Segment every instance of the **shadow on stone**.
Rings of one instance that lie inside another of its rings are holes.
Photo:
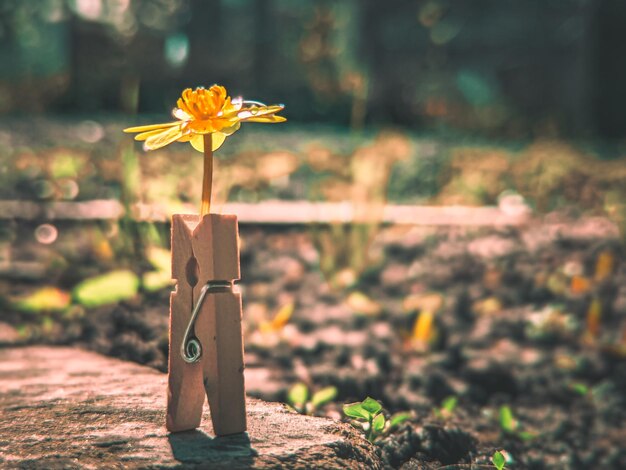
[[[240,464],[245,462],[248,457],[251,464],[254,457],[258,455],[256,450],[252,449],[248,433],[244,433],[227,436],[213,438],[201,431],[195,430],[182,432],[169,434],[168,438],[174,458],[178,461],[184,463],[195,463],[211,461],[219,461],[223,462],[231,460],[237,460]]]

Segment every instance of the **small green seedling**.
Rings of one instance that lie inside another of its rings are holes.
[[[365,432],[367,441],[372,442],[384,435],[388,432],[411,418],[410,412],[401,412],[394,414],[388,421],[385,417],[381,404],[370,397],[368,397],[361,402],[343,405],[343,411],[345,415],[352,419],[352,425],[361,429]]]
[[[436,418],[444,421],[451,418],[457,406],[458,402],[457,397],[453,396],[449,396],[442,401],[440,408],[433,408],[433,412]]]
[[[300,382],[291,387],[288,393],[287,400],[289,404],[297,411],[302,414],[311,415],[322,406],[334,400],[337,394],[337,388],[333,386],[329,386],[321,389],[314,393],[309,400],[310,392],[306,384]]]
[[[528,431],[521,430],[519,421],[514,416],[512,411],[509,406],[504,405],[500,407],[499,414],[499,421],[501,429],[504,433],[518,437],[522,440],[527,441],[534,439],[536,437],[536,433]]]
[[[391,416],[388,422],[389,426],[388,425],[388,430],[392,430],[394,429],[403,423],[409,420],[413,417],[412,413],[408,412],[397,412]]]
[[[582,383],[577,382],[573,382],[568,385],[569,389],[574,392],[582,396],[586,396],[591,392],[590,388],[586,385]]]
[[[345,415],[353,419],[352,424],[362,428],[366,434],[366,438],[369,442],[373,442],[383,433],[385,426],[385,417],[382,411],[382,406],[374,399],[368,397],[361,402],[344,405],[343,410]]]
[[[494,466],[497,470],[503,470],[505,467],[506,463],[506,459],[502,451],[496,450],[491,458],[491,460]]]
[[[505,405],[500,407],[499,414],[499,422],[502,430],[507,433],[515,433],[519,424],[515,419],[513,415],[512,410],[507,406]]]

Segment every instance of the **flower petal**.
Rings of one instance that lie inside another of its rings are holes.
[[[231,104],[237,111],[241,109],[243,105],[243,98],[241,97],[236,97],[231,100]]]
[[[172,112],[173,117],[180,120],[186,121],[192,119],[192,118],[193,117],[183,110],[179,108],[174,108]]]
[[[246,108],[240,111],[237,115],[240,120],[244,121],[249,120],[253,118],[274,114],[283,110],[285,108],[282,106],[267,106],[265,107],[254,107]]]
[[[215,151],[219,149],[225,141],[227,136],[227,135],[220,132],[217,132],[212,134],[213,138],[212,139],[212,150]]]
[[[176,126],[168,129],[158,134],[150,136],[146,140],[144,145],[146,149],[151,150],[155,150],[163,147],[179,139],[183,134],[180,126]]]
[[[187,114],[192,115],[193,114],[189,106],[188,106],[190,98],[190,96],[192,93],[192,89],[190,88],[186,88],[181,94],[181,99],[180,97],[177,101],[177,107]]]
[[[189,141],[193,148],[199,152],[203,153],[204,151],[204,136],[199,134],[195,134],[193,135],[192,135]]]
[[[204,153],[204,135],[199,134],[195,134],[190,138],[190,142],[193,148],[198,151]],[[212,150],[215,151],[219,149],[226,139],[226,135],[220,132],[212,133]]]
[[[167,129],[160,128],[154,130],[143,132],[136,135],[135,134],[134,140],[139,141],[144,141],[148,138],[155,135],[160,134],[164,132],[169,129]]]
[[[278,123],[287,121],[286,117],[274,115],[266,115],[268,116],[254,117],[245,120],[245,122],[270,123]]]
[[[170,123],[165,123],[148,125],[131,127],[124,129],[123,132],[127,133],[142,132],[154,130],[159,129],[163,129],[175,126],[181,124],[178,122],[168,122]]]
[[[237,122],[232,125],[233,126],[222,128],[219,132],[227,136],[229,136],[236,132],[236,131],[240,129],[241,125],[241,122]]]

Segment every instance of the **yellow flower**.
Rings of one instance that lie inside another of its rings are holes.
[[[242,122],[278,123],[286,121],[285,117],[275,115],[284,109],[283,105],[268,106],[255,101],[245,101],[241,98],[231,98],[223,86],[213,85],[208,90],[200,87],[193,90],[189,88],[185,89],[177,102],[177,106],[171,114],[178,120],[174,122],[126,128],[123,132],[138,133],[134,139],[138,141],[145,141],[144,147],[149,150],[156,150],[176,141],[181,142],[189,142],[197,151],[204,152],[204,134],[212,134],[212,151],[216,150],[222,145],[226,138],[238,130]]]

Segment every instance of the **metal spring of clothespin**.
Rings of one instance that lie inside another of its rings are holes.
[[[195,334],[195,323],[200,310],[207,294],[218,292],[232,291],[233,287],[232,281],[210,281],[202,287],[199,297],[192,311],[192,315],[185,331],[180,352],[182,357],[185,362],[190,364],[198,362],[202,356],[202,346]]]

